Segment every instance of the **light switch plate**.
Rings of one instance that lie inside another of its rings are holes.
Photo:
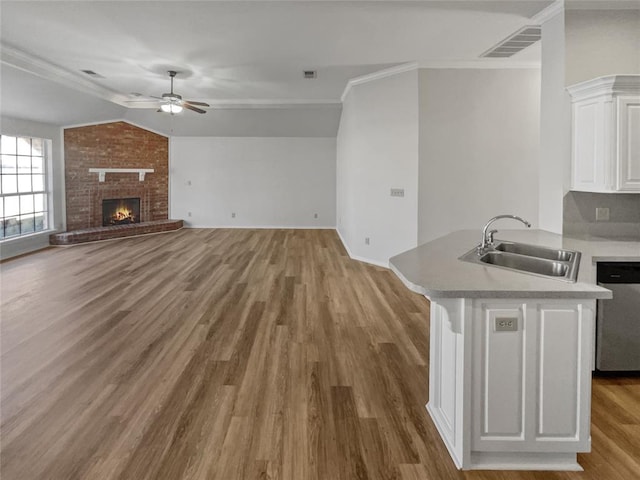
[[[512,331],[518,331],[518,317],[495,317],[495,332]]]

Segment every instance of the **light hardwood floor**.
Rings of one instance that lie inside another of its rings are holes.
[[[334,231],[201,229],[47,250],[2,263],[1,375],[2,423],[1,480],[62,479],[214,479],[354,480],[359,479],[437,480],[444,479],[604,480],[640,478],[640,379],[595,380],[593,398],[593,453],[579,456],[585,473],[503,472],[460,472],[455,469],[424,407],[428,397],[428,300],[408,291],[390,271],[350,260]]]

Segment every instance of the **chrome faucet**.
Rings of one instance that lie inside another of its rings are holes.
[[[527,221],[520,217],[515,215],[499,215],[494,217],[487,222],[483,229],[482,236],[482,242],[477,246],[478,255],[482,255],[486,251],[488,247],[492,246],[494,241],[494,234],[498,232],[497,230],[489,230],[490,225],[497,220],[505,218],[508,218],[520,221],[529,228],[531,227],[531,224]]]

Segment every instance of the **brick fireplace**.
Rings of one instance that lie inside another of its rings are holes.
[[[168,138],[125,122],[115,122],[103,124],[64,129],[66,201],[67,231],[71,231],[103,226],[103,200],[117,198],[140,198],[140,221],[145,222],[168,219]],[[142,182],[136,173],[106,173],[104,182],[100,182],[98,174],[89,172],[89,168],[103,168],[120,169],[135,168],[154,169],[153,173],[147,173]]]

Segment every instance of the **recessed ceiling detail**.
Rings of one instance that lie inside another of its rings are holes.
[[[541,26],[525,26],[489,49],[480,55],[480,57],[489,58],[508,58],[523,50],[541,39]]]
[[[306,134],[318,134],[308,127],[318,118],[328,123],[339,121],[340,97],[352,79],[360,79],[412,61],[422,68],[530,68],[539,66],[539,50],[535,45],[512,58],[478,58],[480,51],[527,24],[539,24],[531,17],[558,0],[528,0],[400,1],[384,0],[377,2],[337,1],[252,2],[248,9],[246,2],[210,1],[81,2],[64,0],[35,2],[3,1],[0,22],[0,60],[2,67],[1,114],[48,123],[74,125],[93,120],[129,117],[141,123],[150,122],[163,132],[172,116],[151,114],[159,102],[147,94],[167,91],[166,71],[181,71],[177,79],[178,92],[186,98],[200,99],[212,106],[206,115],[186,115],[173,119],[173,129],[180,121],[197,129],[204,136],[208,131],[200,125],[215,125],[216,132],[233,135],[235,125],[250,134],[276,132],[269,123],[260,131],[256,118],[278,118]],[[315,71],[317,76],[308,82],[303,72]]]
[[[305,70],[303,73],[304,78],[307,79],[313,79],[317,78],[317,71],[315,70]]]

